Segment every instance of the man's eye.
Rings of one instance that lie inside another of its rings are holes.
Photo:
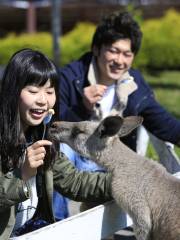
[[[114,49],[109,49],[109,52],[113,53],[117,53],[118,52]]]
[[[128,52],[123,54],[127,57],[132,57],[133,54],[130,52]]]

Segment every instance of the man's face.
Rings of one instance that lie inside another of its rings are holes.
[[[131,67],[134,57],[134,53],[131,50],[131,41],[128,39],[123,39],[115,42],[112,45],[108,46],[103,45],[99,51],[100,52],[97,52],[97,48],[94,52],[94,54],[97,58],[97,65],[99,73],[99,83],[107,85],[111,85],[112,84],[116,81],[120,79],[121,79],[122,75]]]

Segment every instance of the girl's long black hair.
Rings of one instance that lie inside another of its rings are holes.
[[[26,146],[26,140],[23,132],[21,128],[20,116],[19,109],[19,102],[20,94],[23,88],[28,85],[32,84],[38,86],[43,86],[50,79],[51,86],[55,88],[57,101],[55,107],[55,114],[53,118],[58,118],[58,71],[54,63],[46,56],[42,53],[36,50],[28,49],[22,49],[14,54],[9,61],[5,70],[3,76],[1,84],[0,99],[0,157],[1,165],[3,172],[6,172],[20,166],[22,159]],[[35,142],[42,137],[42,124],[36,127],[31,127],[30,131]],[[45,168],[49,167],[52,163],[53,157],[49,158],[50,153],[48,155],[48,159],[45,159]]]

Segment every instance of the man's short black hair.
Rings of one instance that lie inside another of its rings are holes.
[[[100,50],[103,44],[104,45],[110,45],[116,41],[122,39],[130,39],[131,41],[131,49],[134,54],[136,54],[140,48],[142,36],[142,33],[138,24],[133,18],[130,13],[126,12],[115,12],[103,18],[102,20],[97,27],[93,37],[92,44],[92,48],[95,47]]]

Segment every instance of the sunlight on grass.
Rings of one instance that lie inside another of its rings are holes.
[[[180,71],[166,71],[162,72],[153,74],[148,73],[144,73],[145,80],[151,85],[154,91],[155,95],[155,96],[160,104],[174,116],[178,119],[180,120],[180,109],[179,105],[180,101]],[[149,145],[148,150],[148,157],[152,158],[156,160],[158,159],[158,157],[153,148],[152,145]],[[179,157],[180,157],[180,148],[176,147],[175,148],[176,152]]]

